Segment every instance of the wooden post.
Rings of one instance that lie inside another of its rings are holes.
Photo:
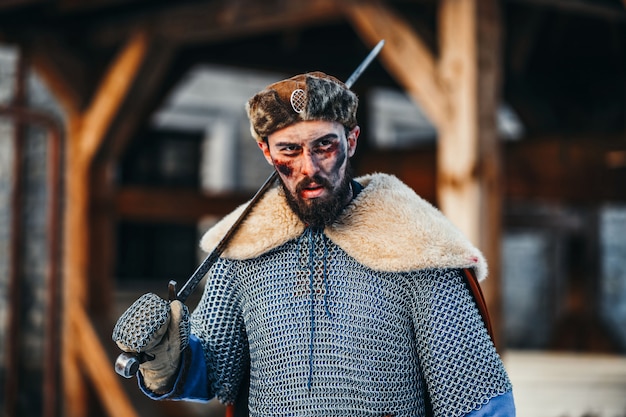
[[[67,201],[65,214],[66,246],[64,257],[65,274],[64,287],[63,344],[63,375],[65,415],[69,417],[86,417],[88,412],[87,392],[81,369],[82,365],[81,356],[85,356],[87,361],[92,359],[81,344],[80,328],[72,325],[74,317],[84,315],[87,308],[87,299],[89,279],[89,245],[91,240],[89,224],[91,192],[90,187],[91,169],[94,158],[105,137],[109,126],[119,110],[122,101],[128,93],[139,67],[145,56],[147,40],[145,33],[140,32],[131,38],[114,61],[100,85],[91,104],[83,114],[70,114],[67,145]]]
[[[489,279],[481,283],[492,319],[497,344],[500,344],[500,299],[500,252],[502,221],[501,147],[497,132],[496,117],[499,101],[500,57],[500,20],[497,0],[442,0],[440,4],[439,21],[440,61],[439,74],[451,107],[449,118],[438,125],[439,138],[437,157],[437,177],[438,200],[441,209],[486,256],[489,266]]]

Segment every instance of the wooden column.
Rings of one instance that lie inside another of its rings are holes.
[[[381,2],[354,3],[346,7],[346,15],[366,43],[373,45],[381,39],[387,40],[379,57],[389,72],[423,108],[438,129],[437,170],[437,193],[438,205],[445,215],[475,244],[484,252],[490,267],[490,278],[482,284],[493,321],[497,344],[499,340],[500,292],[501,189],[500,148],[496,132],[496,114],[499,96],[500,19],[497,0],[441,0],[439,11],[439,53],[437,57],[428,49],[408,23]]]
[[[65,403],[65,415],[69,417],[86,417],[88,413],[86,382],[82,370],[86,361],[93,361],[103,356],[91,356],[91,352],[85,350],[85,339],[94,333],[84,334],[85,329],[77,319],[86,317],[89,279],[90,249],[90,202],[92,191],[90,187],[91,170],[97,151],[101,146],[108,129],[130,89],[135,76],[145,56],[147,40],[146,35],[140,32],[132,37],[117,56],[100,84],[89,107],[83,113],[73,112],[69,115],[69,126],[67,138],[67,179],[66,186],[67,198],[65,216],[64,292],[63,337],[63,383]],[[117,398],[118,410],[126,410],[121,415],[132,415],[132,408],[125,403],[123,395]],[[101,373],[113,372],[111,364],[100,363]],[[114,386],[109,388],[113,392],[122,392]],[[116,410],[112,403],[110,409]],[[92,342],[97,346],[98,340]]]
[[[483,252],[489,264],[489,279],[483,282],[482,286],[492,318],[497,344],[501,342],[500,332],[501,300],[500,291],[502,210],[501,147],[497,132],[496,117],[499,98],[500,64],[500,18],[497,0],[442,0],[440,4],[439,19],[440,64],[439,75],[452,109],[448,118],[438,125],[437,179],[438,201],[441,209]]]

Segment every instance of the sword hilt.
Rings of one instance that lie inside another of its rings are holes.
[[[139,369],[139,365],[145,361],[141,361],[140,359],[142,355],[136,353],[124,352],[117,357],[115,364],[115,372],[125,378],[131,378],[137,373]]]

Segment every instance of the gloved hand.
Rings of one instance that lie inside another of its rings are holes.
[[[138,299],[124,312],[115,325],[112,336],[113,340],[121,350],[127,352],[144,354],[150,359],[139,366],[146,388],[158,394],[166,393],[171,389],[175,380],[181,360],[182,353],[188,344],[190,329],[189,312],[187,307],[181,302],[177,300],[169,302],[152,293],[147,293]]]

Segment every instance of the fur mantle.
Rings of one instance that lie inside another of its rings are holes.
[[[487,264],[481,252],[470,243],[442,213],[394,176],[383,174],[372,174],[355,179],[364,186],[360,194],[353,200],[338,221],[325,229],[325,235],[359,262],[375,270],[396,272],[429,268],[473,268],[479,281],[487,276]],[[269,190],[240,226],[222,256],[231,259],[248,259],[256,257],[297,237],[304,231],[304,225],[286,204],[280,187]],[[222,219],[202,237],[200,247],[209,253],[219,242],[244,209],[244,204]]]

